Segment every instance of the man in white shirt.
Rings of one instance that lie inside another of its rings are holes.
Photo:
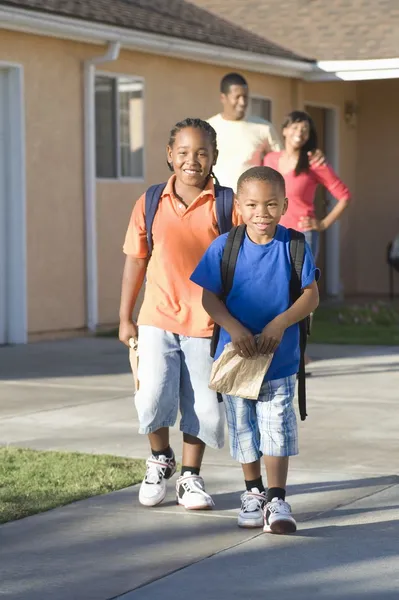
[[[237,73],[228,73],[221,81],[221,101],[223,108],[222,112],[208,119],[208,121],[216,131],[217,135],[218,156],[217,163],[213,170],[220,184],[226,186],[231,187],[235,190],[238,179],[243,172],[252,166],[262,165],[264,156],[271,151],[278,151],[283,149],[281,141],[276,131],[271,123],[258,117],[245,116],[248,104],[248,85],[244,77]],[[325,160],[323,153],[317,149],[311,160],[318,164],[323,164]]]

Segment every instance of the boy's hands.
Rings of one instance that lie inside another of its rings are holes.
[[[286,326],[281,316],[277,317],[267,325],[259,336],[257,341],[258,353],[261,354],[265,354],[274,353],[278,347],[281,341],[285,331]]]
[[[137,339],[138,335],[138,329],[136,323],[130,320],[131,321],[121,321],[119,327],[119,340],[127,346],[129,347],[129,342],[130,338]]]
[[[265,327],[256,340],[253,334],[241,324],[237,322],[231,327],[229,332],[234,348],[239,355],[245,358],[253,358],[261,354],[265,355],[275,352],[279,345],[287,326],[281,314]]]
[[[229,333],[230,333],[231,340],[236,351],[239,355],[245,358],[251,358],[255,357],[258,353],[258,351],[255,339],[252,333],[242,325],[237,322],[230,329]]]

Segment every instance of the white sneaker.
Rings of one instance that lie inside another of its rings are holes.
[[[176,503],[183,506],[188,510],[203,510],[210,509],[215,505],[210,495],[205,492],[203,478],[190,472],[186,472],[181,476],[179,477],[176,483]]]
[[[286,502],[275,497],[272,501],[267,503],[264,509],[264,526],[263,531],[265,532],[279,534],[288,534],[293,533],[297,530],[296,522],[292,515],[290,505]]]
[[[164,500],[166,493],[166,482],[176,471],[176,464],[175,457],[169,458],[163,455],[158,457],[152,456],[146,462],[147,467],[146,474],[141,485],[139,493],[139,500],[142,505],[147,506],[155,506],[159,504]]]
[[[241,496],[241,508],[237,522],[239,527],[246,528],[254,528],[263,527],[264,521],[263,511],[266,501],[266,497],[264,492],[259,492],[259,488],[252,488],[251,491],[245,491]]]

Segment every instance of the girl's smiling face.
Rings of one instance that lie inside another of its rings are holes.
[[[202,187],[206,182],[212,168],[216,164],[217,154],[213,147],[209,134],[205,131],[199,128],[191,127],[187,127],[177,132],[173,146],[167,146],[167,157],[168,163],[172,166],[178,180],[188,186]]]
[[[308,142],[310,135],[310,127],[308,121],[300,121],[298,122],[294,122],[287,126],[283,130],[283,135],[285,139],[286,144],[288,143],[292,148],[297,150],[301,148]]]

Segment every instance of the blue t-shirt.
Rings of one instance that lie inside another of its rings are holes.
[[[231,315],[255,335],[261,333],[264,327],[276,317],[287,310],[291,304],[290,293],[291,264],[289,247],[290,243],[289,232],[285,227],[278,225],[274,239],[269,243],[264,245],[254,244],[246,234],[239,252],[232,288],[226,300],[226,306]],[[299,326],[295,324],[287,329],[275,354],[266,376],[266,380],[283,378],[298,373],[300,355],[299,344]],[[221,261],[228,234],[224,234],[217,238],[210,246],[192,275],[191,280],[202,287],[218,295],[222,293],[221,270]],[[302,288],[309,286],[320,275],[316,268],[310,247],[306,244],[305,255],[302,276]],[[229,334],[221,328],[215,359],[221,354],[226,344],[231,341]]]

